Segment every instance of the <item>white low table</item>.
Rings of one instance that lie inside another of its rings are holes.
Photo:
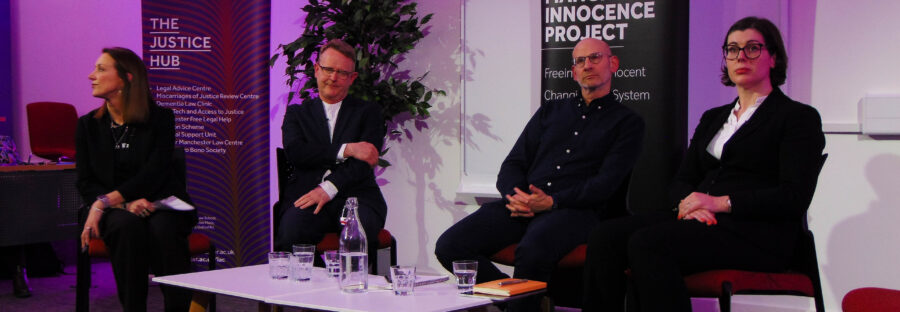
[[[263,301],[272,296],[288,294],[299,290],[292,286],[288,280],[274,280],[269,278],[268,265],[257,265],[174,275],[155,277],[151,280],[158,283],[187,288],[211,293],[228,295],[243,298]]]
[[[364,293],[350,294],[340,291],[335,279],[328,277],[324,268],[315,267],[310,281],[301,282],[285,280],[274,280],[269,277],[267,264],[166,276],[154,277],[153,281],[163,284],[182,287],[211,293],[220,294],[255,300],[268,304],[336,311],[450,311],[488,305],[492,303],[491,299],[458,295],[455,283],[448,282],[417,287],[412,296],[395,296],[391,290],[379,289],[373,285],[387,285],[382,276],[369,275],[370,286],[368,291]]]
[[[300,292],[272,297],[268,302],[276,305],[335,311],[369,311],[373,312],[386,311],[452,311],[488,305],[492,303],[491,299],[481,297],[465,296],[459,295],[454,281],[416,287],[413,294],[408,296],[395,296],[392,291],[374,286],[387,285],[382,276],[374,276],[370,275],[369,288],[366,293],[351,294],[342,292],[335,283],[331,287],[323,288],[310,292]]]

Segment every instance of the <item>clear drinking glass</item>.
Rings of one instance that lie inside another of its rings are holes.
[[[290,261],[290,272],[291,280],[302,281],[310,281],[315,251],[315,245],[307,244],[296,244],[292,246],[293,250]]]
[[[390,271],[393,291],[395,295],[405,296],[413,294],[416,278],[416,270],[415,266],[391,266]]]
[[[339,254],[337,250],[329,250],[324,252],[322,256],[326,266],[326,270],[329,277],[340,277],[340,268],[341,260]]]
[[[278,252],[268,252],[268,263],[270,278],[279,280],[288,278],[289,267],[290,253],[286,252],[276,251]]]
[[[458,290],[460,294],[473,294],[473,287],[475,283],[478,263],[474,260],[458,260],[452,262],[453,268],[453,272],[456,277]]]

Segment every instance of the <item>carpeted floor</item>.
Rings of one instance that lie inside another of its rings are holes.
[[[12,282],[8,279],[0,280],[0,312],[35,311],[52,312],[61,311],[70,312],[75,310],[75,279],[76,266],[66,266],[62,275],[55,277],[33,277],[28,280],[32,290],[32,296],[28,298],[15,298],[12,293]],[[121,311],[117,297],[112,271],[108,262],[97,262],[92,265],[93,274],[92,278],[93,286],[90,291],[90,311]],[[220,295],[217,299],[217,311],[257,311],[257,305],[256,301]],[[163,299],[158,285],[152,282],[148,294],[148,311],[163,311]]]

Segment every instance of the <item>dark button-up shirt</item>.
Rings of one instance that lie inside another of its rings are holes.
[[[532,117],[502,164],[498,176],[497,187],[501,194],[514,194],[514,186],[526,192],[531,183],[552,196],[557,209],[592,209],[601,211],[608,200],[630,173],[640,153],[644,130],[643,118],[617,101],[611,93],[586,105],[582,97],[549,101],[543,104]]]

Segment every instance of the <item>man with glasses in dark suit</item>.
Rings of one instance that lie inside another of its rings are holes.
[[[287,161],[295,168],[293,179],[289,179],[284,188],[281,218],[275,243],[276,250],[290,250],[293,243],[316,244],[329,232],[341,231],[340,216],[347,197],[358,197],[358,214],[369,241],[370,256],[377,247],[374,241],[385,223],[387,206],[375,179],[373,168],[377,162],[383,142],[385,129],[380,106],[348,96],[349,89],[358,74],[355,70],[355,49],[337,38],[326,43],[319,51],[315,66],[315,76],[318,88],[318,97],[305,100],[301,105],[288,105],[282,127],[284,149]]]

